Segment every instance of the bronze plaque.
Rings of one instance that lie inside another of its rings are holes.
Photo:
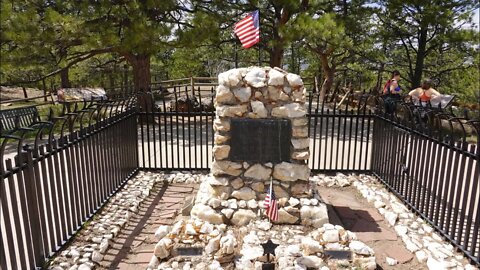
[[[259,162],[264,163],[269,162],[276,163],[290,160],[290,149],[292,129],[290,119],[240,119],[232,118],[230,133],[231,139],[230,143],[231,149],[229,155],[229,160],[236,161]]]

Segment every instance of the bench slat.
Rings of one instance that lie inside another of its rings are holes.
[[[18,117],[20,127],[27,127],[29,126],[38,120],[38,109],[34,106],[29,106],[31,107],[26,107],[10,109],[6,110],[0,110],[0,116],[1,132],[3,133],[7,131],[11,131],[15,129],[15,122]]]

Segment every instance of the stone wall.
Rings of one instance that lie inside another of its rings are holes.
[[[326,209],[313,194],[308,182],[310,170],[307,164],[309,157],[308,123],[305,104],[306,98],[302,79],[298,75],[289,73],[278,68],[269,68],[252,67],[235,69],[222,73],[218,76],[219,82],[215,96],[216,117],[214,123],[215,134],[213,152],[214,160],[211,171],[212,175],[206,183],[202,184],[196,200],[196,204],[192,210],[192,215],[215,223],[224,222],[242,226],[247,223],[253,218],[262,214],[263,201],[270,182],[270,178],[273,177],[274,190],[280,206],[279,214],[280,218],[279,223],[301,223],[307,225],[315,223],[320,227],[326,220]],[[255,163],[247,161],[233,161],[230,157],[231,122],[232,118],[257,119],[289,119],[291,123],[290,159],[275,164],[271,162],[261,163]]]

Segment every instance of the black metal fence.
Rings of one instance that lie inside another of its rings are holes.
[[[138,169],[137,136],[136,130],[137,124],[134,98],[103,104],[85,103],[69,111],[66,107],[61,117],[51,115],[47,121],[37,122],[26,128],[21,128],[8,135],[3,135],[0,151],[0,200],[1,205],[0,242],[0,269],[31,269],[36,267],[44,268],[45,259],[60,249],[105,202]],[[7,148],[13,142],[17,147],[11,154]]]
[[[198,90],[193,93],[176,89],[170,100],[162,99],[157,105],[157,110],[149,113],[140,112],[141,118],[139,129],[139,154],[140,168],[145,169],[174,170],[208,170],[213,160],[212,151],[214,138],[213,123],[215,116],[215,111],[205,111],[202,103],[213,104],[213,88],[208,96],[204,96],[205,91]],[[309,165],[313,171],[332,172],[365,172],[370,171],[370,163],[373,122],[373,114],[367,105],[367,98],[372,96],[364,93],[360,100],[354,100],[353,96],[346,98],[342,104],[321,102],[318,94],[310,94],[306,105],[308,110],[307,116],[309,120],[310,154]]]
[[[65,110],[61,117],[51,117],[49,121],[39,122],[2,138],[1,158],[0,199],[3,220],[0,220],[0,265],[5,269],[11,269],[13,264],[23,269],[42,265],[43,261],[62,246],[137,169],[176,170],[208,170],[211,166],[214,137],[213,124],[215,116],[213,109],[214,89],[205,87],[196,89],[178,88],[158,101],[153,112],[136,112],[133,98],[111,103],[78,105],[71,111]],[[385,113],[383,103],[366,93],[350,95],[331,103],[321,102],[320,97],[312,92],[307,99],[310,145],[309,166],[316,172],[356,172],[373,173],[393,192],[475,262],[479,263],[480,185],[480,162],[479,121],[460,118],[438,110],[417,108],[408,103],[398,103],[394,115]],[[18,157],[4,160],[6,145],[16,142]],[[23,147],[25,141],[30,141],[31,147]]]
[[[395,114],[386,114],[381,106],[377,112],[373,132],[372,172],[394,193],[419,215],[423,218],[455,246],[476,263],[480,263],[480,208],[480,174],[479,121],[465,119],[452,116],[438,110],[417,108],[411,106],[411,104],[399,103]]]

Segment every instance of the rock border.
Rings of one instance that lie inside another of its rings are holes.
[[[119,235],[122,230],[128,223],[133,213],[136,213],[139,207],[148,196],[155,185],[160,182],[166,181],[170,183],[199,183],[203,181],[206,174],[198,172],[185,172],[173,171],[169,173],[162,172],[158,173],[147,171],[140,171],[137,175],[128,181],[122,189],[118,191],[95,217],[81,229],[84,233],[89,235],[85,242],[83,240],[81,245],[75,245],[75,241],[63,251],[51,260],[48,269],[55,270],[88,270],[93,269],[101,263],[113,239]]]
[[[401,239],[405,245],[406,249],[415,254],[416,259],[421,263],[425,263],[429,270],[455,269],[476,270],[480,269],[470,264],[460,262],[466,258],[460,252],[456,252],[453,246],[442,238],[430,225],[407,208],[394,194],[387,190],[381,182],[376,177],[363,174],[357,175],[353,174],[349,175],[339,173],[335,176],[315,175],[309,179],[321,186],[333,187],[331,186],[343,187],[351,185],[356,188],[363,197],[374,206]],[[394,266],[397,262],[387,257],[387,263]]]

